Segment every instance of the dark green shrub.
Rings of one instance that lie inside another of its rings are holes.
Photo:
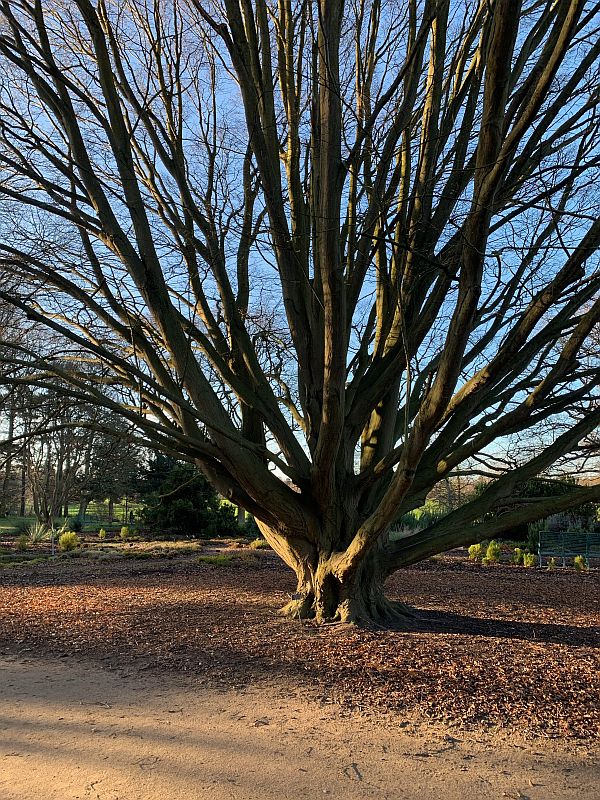
[[[69,531],[77,533],[81,533],[83,529],[83,521],[81,517],[77,516],[72,518],[68,518],[65,522],[66,528]]]
[[[537,552],[539,545],[539,537],[540,531],[546,530],[546,523],[543,519],[536,522],[528,524],[527,529],[527,541],[526,539],[527,549],[531,552]]]
[[[244,525],[238,530],[242,535],[248,538],[253,540],[261,536],[261,534],[255,519],[253,516],[248,516]]]
[[[236,510],[231,505],[222,503],[221,499],[195,467],[189,464],[181,463],[160,457],[149,472],[148,484],[153,490],[143,496],[145,506],[142,513],[145,522],[162,531],[202,538],[211,538],[217,536],[237,535],[241,532],[237,522]]]
[[[420,530],[431,526],[447,515],[444,512],[431,509],[417,509],[400,516],[394,523],[394,528],[403,528],[411,530]]]
[[[202,536],[208,537],[221,536],[229,536],[239,534],[239,529],[236,511],[232,506],[223,504],[215,508],[206,509],[202,515],[201,513]]]

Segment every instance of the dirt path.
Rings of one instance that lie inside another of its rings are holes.
[[[571,741],[568,746],[544,739],[528,741],[497,734],[467,733],[429,723],[400,722],[392,717],[343,716],[336,707],[325,707],[305,698],[299,689],[285,689],[277,684],[241,689],[208,690],[186,677],[164,678],[144,672],[129,673],[109,671],[84,661],[6,656],[0,659],[0,799],[5,800],[188,800],[203,798],[214,800],[290,800],[328,796],[335,798],[405,798],[457,800],[464,798],[596,799],[600,795],[599,748]]]

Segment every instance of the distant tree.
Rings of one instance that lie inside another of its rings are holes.
[[[109,519],[114,515],[114,503],[126,497],[130,497],[136,493],[142,468],[142,449],[130,441],[126,427],[118,417],[103,414],[104,431],[100,432],[95,426],[88,430],[82,467],[78,475],[77,488],[79,499],[79,515],[84,517],[90,500],[109,501]]]
[[[24,499],[26,479],[26,469],[24,439],[18,438],[19,428],[23,416],[22,411],[31,392],[24,386],[12,385],[0,391],[0,514],[14,513],[18,509],[24,514]],[[20,326],[21,316],[11,304],[0,301],[0,376],[6,370],[11,370],[12,357],[7,364],[3,357],[8,351],[11,355],[14,347],[23,344],[24,333]],[[4,277],[0,272],[0,281]],[[8,343],[9,351],[5,347]],[[5,384],[1,379],[0,384]]]
[[[427,501],[435,503],[441,509],[448,512],[456,509],[473,498],[475,490],[475,483],[472,478],[459,474],[446,477],[434,486],[427,496]]]
[[[123,416],[146,444],[194,463],[219,492],[254,515],[267,540],[297,575],[297,593],[285,613],[316,616],[317,621],[402,622],[406,609],[384,597],[384,579],[397,568],[600,496],[600,486],[584,487],[489,518],[486,514],[510,498],[514,488],[576,448],[600,423],[598,352],[592,335],[600,320],[599,113],[600,16],[597,1],[431,0],[280,0],[114,0],[0,0],[0,265],[8,279],[0,298],[55,333],[56,342],[4,347],[6,385],[49,383],[57,375],[73,394]],[[411,537],[396,541],[388,536],[393,519],[421,505],[431,488],[468,461],[546,425],[540,449],[488,485],[484,492]],[[571,415],[587,403],[589,414]]]
[[[236,516],[232,507],[223,505],[219,496],[198,470],[192,465],[176,461],[165,456],[157,455],[153,460],[138,485],[140,497],[145,504],[143,515],[145,521],[164,531],[190,535],[207,537],[236,532],[237,525]]]
[[[28,386],[25,378],[0,396],[0,511],[15,511],[18,504],[22,516],[28,503],[39,520],[48,522],[55,517],[69,515],[69,503],[80,500],[80,515],[85,514],[87,504],[93,499],[109,500],[110,504],[132,491],[139,472],[140,447],[130,442],[128,426],[121,417],[83,399],[72,397],[58,379],[42,387]]]
[[[3,421],[6,425],[4,445],[0,449],[1,455],[0,484],[0,515],[6,515],[14,506],[16,491],[14,483],[13,466],[16,448],[13,441],[17,411],[14,394],[10,393],[0,398],[0,405]]]

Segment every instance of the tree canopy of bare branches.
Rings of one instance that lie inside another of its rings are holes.
[[[0,5],[0,266],[7,281],[0,296],[24,317],[51,330],[61,348],[6,342],[4,381],[46,384],[56,376],[72,395],[116,411],[137,428],[139,440],[195,462],[222,493],[254,514],[268,541],[299,577],[290,613],[353,621],[398,619],[405,611],[384,598],[383,581],[392,571],[435,553],[502,532],[514,525],[600,496],[595,485],[487,520],[485,515],[520,482],[540,473],[591,435],[599,423],[597,351],[591,346],[600,315],[598,243],[600,3],[580,1],[338,0],[1,0]],[[420,505],[430,489],[465,463],[490,463],[513,436],[545,429],[536,452],[490,483],[483,493],[423,531],[397,541],[388,533],[395,517]]]

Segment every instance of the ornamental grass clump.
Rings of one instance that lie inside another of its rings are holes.
[[[588,565],[586,560],[583,555],[579,555],[574,557],[573,562],[574,569],[578,572],[584,572],[588,570]]]
[[[39,544],[49,538],[50,534],[50,530],[47,525],[41,522],[36,522],[29,526],[25,531],[28,541],[31,545]]]
[[[266,540],[261,538],[257,538],[249,543],[248,546],[249,548],[254,550],[259,549],[271,549],[269,544]]]

